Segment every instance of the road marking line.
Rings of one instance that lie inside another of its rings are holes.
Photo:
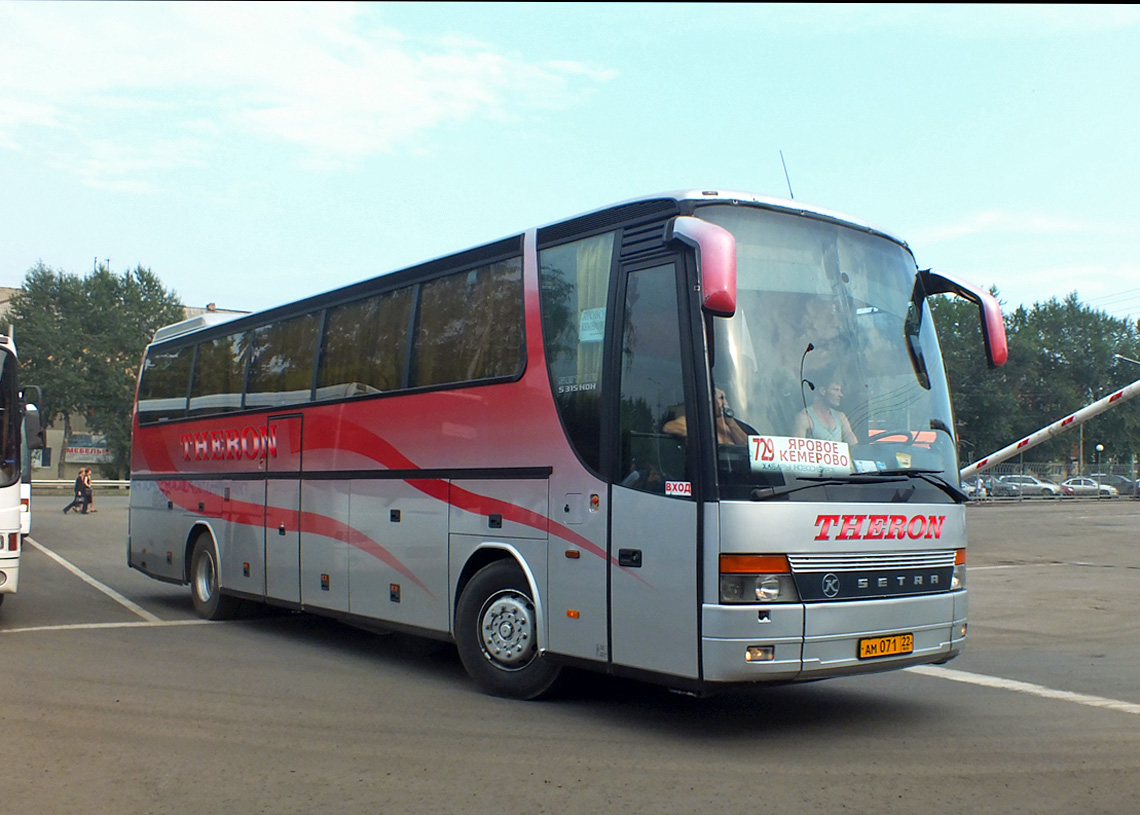
[[[991,688],[1007,690],[1094,707],[1140,715],[1140,705],[1107,698],[1053,689],[1040,685],[935,666],[914,666],[904,670],[913,673]],[[69,624],[0,630],[0,634],[42,631],[153,627],[212,624],[207,620],[165,621],[84,572],[59,555],[26,536],[24,541],[52,559],[82,580],[144,619],[144,622]],[[987,568],[1011,568],[1006,565]]]
[[[1055,700],[1067,701],[1092,707],[1114,710],[1140,716],[1140,704],[1131,703],[1107,698],[1066,691],[1062,691],[1035,684],[935,666],[915,666],[905,669],[909,672],[980,686],[1017,692]]]
[[[1031,563],[1009,564],[982,566],[967,566],[967,574],[980,571],[986,571],[1016,569],[1042,567],[1056,567],[1070,565],[1092,565],[1090,564],[1070,564],[1055,561],[1043,563]]]
[[[57,554],[43,546],[29,537],[25,537],[24,541],[51,558],[85,582],[103,593],[143,619],[150,623],[162,623],[163,621],[158,617],[109,587],[93,578]]]
[[[216,624],[215,621],[196,619],[191,620],[144,622],[93,623],[65,624],[7,629],[0,629],[0,634],[52,631],[75,630],[111,629],[120,628],[147,628]]]

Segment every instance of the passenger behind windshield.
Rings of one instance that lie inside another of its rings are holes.
[[[843,395],[843,388],[838,376],[829,371],[818,377],[816,383],[807,382],[814,390],[814,403],[798,414],[794,422],[793,436],[857,444],[858,440],[845,413],[839,410]]]
[[[717,388],[715,394],[714,410],[718,443],[743,445],[747,443],[748,435],[757,435],[757,431],[749,425],[739,421],[735,417],[729,404],[724,390]],[[687,437],[687,425],[686,416],[681,412],[665,423],[662,428],[665,433],[682,438]]]

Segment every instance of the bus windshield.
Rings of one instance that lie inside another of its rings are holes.
[[[960,502],[950,402],[937,339],[912,256],[905,247],[881,235],[845,225],[751,207],[715,205],[699,209],[696,214],[731,231],[737,242],[738,306],[733,318],[712,318],[715,343],[712,372],[720,497],[724,499],[871,502]]]

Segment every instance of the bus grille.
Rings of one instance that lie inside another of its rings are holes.
[[[935,551],[870,553],[802,554],[787,556],[793,573],[814,573],[879,570],[943,568],[954,566],[956,550],[937,550]]]

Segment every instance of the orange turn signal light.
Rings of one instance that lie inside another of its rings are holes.
[[[737,555],[721,554],[720,559],[720,574],[790,574],[790,567],[786,555]]]

